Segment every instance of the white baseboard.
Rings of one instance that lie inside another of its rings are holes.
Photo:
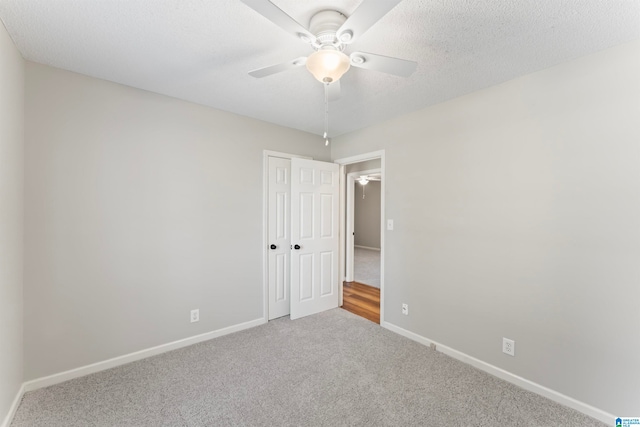
[[[361,248],[361,249],[365,249],[377,251],[381,251],[381,249],[379,248],[370,247],[366,246],[358,245],[354,245],[354,247]]]
[[[526,379],[478,359],[407,330],[385,321],[381,321],[381,326],[389,330],[426,346],[436,344],[436,350],[488,373],[492,375],[549,399],[555,402],[578,411],[584,414],[599,420],[609,425],[613,422],[615,416],[606,412],[558,392]]]
[[[25,382],[22,387],[24,392],[32,391],[41,388],[64,382],[69,380],[129,363],[177,349],[250,328],[267,323],[264,318],[254,320],[235,325],[206,333],[179,340],[114,358],[70,370],[44,377]]]
[[[0,427],[9,427],[21,402],[22,398],[24,394],[25,390],[24,384],[22,384],[12,403],[6,416]]]

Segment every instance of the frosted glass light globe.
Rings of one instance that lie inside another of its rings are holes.
[[[337,50],[329,49],[321,49],[311,55],[307,58],[306,65],[308,69],[314,76],[318,80],[323,83],[331,83],[340,79],[345,72],[350,68],[350,60],[347,55]]]

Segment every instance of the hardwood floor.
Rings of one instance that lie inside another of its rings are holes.
[[[380,289],[356,282],[344,282],[343,287],[343,304],[342,308],[346,310],[376,323],[380,324]]]

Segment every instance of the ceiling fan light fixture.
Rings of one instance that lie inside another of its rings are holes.
[[[331,83],[340,79],[345,72],[350,68],[350,60],[347,55],[337,50],[325,48],[317,51],[308,57],[306,63],[307,68],[317,80],[323,83]]]
[[[368,178],[365,176],[361,176],[358,180],[359,183],[364,186],[365,185],[369,182]]]

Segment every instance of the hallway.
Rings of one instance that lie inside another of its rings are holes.
[[[354,281],[359,283],[368,285],[380,289],[380,251],[362,248],[360,247],[354,247]]]
[[[343,304],[342,308],[354,314],[358,315],[378,324],[380,323],[380,289],[356,282],[344,282],[343,295]]]

